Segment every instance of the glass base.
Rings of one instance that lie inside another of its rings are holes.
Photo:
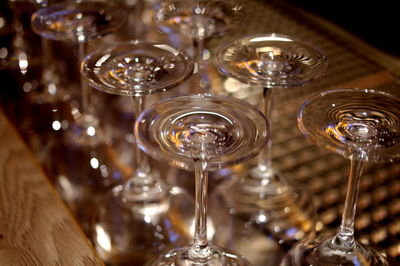
[[[121,185],[108,192],[103,199],[96,212],[92,226],[92,240],[95,248],[99,255],[107,264],[114,265],[145,265],[153,260],[161,253],[174,248],[188,244],[193,234],[192,230],[194,218],[194,206],[193,199],[183,190],[177,187],[171,187],[153,197],[150,194],[146,197],[127,197],[127,188]]]
[[[230,209],[230,213],[236,215],[240,216],[244,219],[252,222],[262,229],[266,233],[276,240],[282,245],[286,245],[290,246],[299,240],[312,236],[316,228],[315,211],[309,194],[302,190],[296,189],[287,183],[281,174],[271,170],[261,170],[260,168],[254,167],[245,175],[233,180],[231,184],[220,190],[224,196]]]
[[[281,266],[338,266],[354,265],[355,266],[387,266],[389,265],[385,257],[375,250],[361,244],[362,243],[355,242],[354,247],[350,249],[341,249],[332,244],[334,238],[332,237],[326,236],[304,242],[299,243],[290,250],[281,262]]]
[[[129,176],[131,169],[121,164],[118,159],[112,146],[107,145],[103,143],[95,146],[78,146],[63,142],[58,142],[50,152],[48,157],[45,163],[45,167],[48,171],[49,176],[53,179],[54,185],[61,197],[72,212],[85,233],[90,233],[90,225],[93,215],[93,211],[105,193],[112,187],[120,183]]]
[[[84,114],[79,116],[72,124],[70,128],[66,134],[67,141],[73,145],[82,146],[94,146],[98,145],[102,142],[106,143],[110,141],[104,131],[100,126],[99,118],[91,114]]]
[[[274,239],[267,236],[261,228],[257,226],[254,222],[243,219],[239,216],[230,214],[226,201],[221,193],[217,190],[209,196],[208,217],[214,222],[213,226],[208,226],[209,234],[213,238],[209,241],[217,246],[231,251],[236,254],[242,254],[253,266],[278,265],[287,251],[286,247],[282,246]],[[210,234],[211,229],[214,234]]]
[[[250,265],[250,263],[244,259],[237,255],[231,254],[224,251],[219,248],[209,244],[204,250],[204,253],[199,256],[198,254],[194,255],[193,252],[193,247],[191,246],[172,250],[164,254],[151,264],[151,266],[189,266],[193,265],[212,266],[239,266]]]
[[[44,86],[40,89],[31,91],[29,94],[30,101],[39,104],[57,104],[61,102],[66,102],[70,100],[71,99],[71,95],[64,88],[60,88],[58,87],[54,84],[53,84],[42,85]]]

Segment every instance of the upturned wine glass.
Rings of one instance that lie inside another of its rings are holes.
[[[305,101],[299,110],[298,119],[299,128],[310,140],[319,146],[337,153],[350,160],[350,170],[346,195],[341,224],[335,236],[328,235],[298,243],[288,252],[281,265],[322,265],[326,266],[335,265],[388,265],[386,258],[374,249],[358,242],[355,238],[354,226],[360,179],[364,162],[392,161],[400,158],[400,98],[389,93],[370,89],[350,89],[335,89],[322,92]]]
[[[153,105],[142,113],[135,123],[135,132],[139,146],[148,154],[157,159],[178,167],[195,170],[195,221],[194,238],[192,244],[169,251],[158,258],[152,265],[247,265],[247,261],[238,255],[231,254],[208,242],[207,233],[207,199],[208,171],[218,169],[225,166],[237,163],[256,155],[266,142],[269,133],[267,121],[261,112],[247,102],[229,97],[204,94],[171,98]]]
[[[89,41],[103,36],[110,33],[114,32],[123,26],[126,21],[126,14],[124,9],[120,5],[118,1],[87,0],[69,1],[64,3],[38,9],[32,16],[32,29],[45,39],[60,41],[68,41],[79,44],[79,62],[81,62],[87,53],[87,48]],[[71,140],[79,144],[86,144],[89,142],[101,141],[99,136],[102,134],[99,125],[99,120],[89,108],[89,93],[87,84],[81,81],[80,85],[81,89],[81,109],[78,113],[74,112],[75,121],[72,126]]]
[[[272,130],[271,122],[274,100],[274,96],[276,89],[296,87],[306,84],[320,77],[325,71],[327,67],[327,61],[325,56],[320,50],[309,44],[285,35],[273,33],[247,36],[230,42],[219,48],[216,55],[216,64],[220,71],[224,74],[246,84],[255,85],[258,90],[260,86],[264,87],[261,107],[270,124]],[[224,192],[227,202],[231,209],[231,213],[241,216],[259,225],[277,240],[289,243],[300,239],[313,231],[314,223],[313,218],[314,212],[310,198],[307,194],[291,185],[285,177],[272,167],[272,142],[271,139],[258,157],[258,164],[250,169],[228,188]]]
[[[104,196],[101,204],[97,208],[92,227],[94,244],[97,251],[104,260],[112,264],[134,265],[141,265],[165,249],[185,244],[187,238],[190,234],[190,227],[194,217],[184,210],[193,207],[193,200],[184,190],[175,186],[170,186],[163,181],[160,174],[161,169],[154,169],[151,165],[147,156],[135,145],[136,170],[132,176],[124,183],[115,187]],[[101,91],[113,94],[132,97],[133,101],[134,112],[137,116],[144,110],[146,95],[159,93],[173,88],[184,82],[191,74],[193,70],[193,63],[187,54],[183,51],[166,44],[156,43],[148,43],[135,40],[130,42],[120,43],[107,49],[95,51],[87,56],[83,62],[81,71],[89,85]]]
[[[34,103],[43,104],[57,104],[68,100],[71,94],[66,91],[61,84],[61,79],[59,71],[57,66],[58,62],[55,59],[52,52],[53,48],[52,42],[51,40],[40,35],[41,39],[41,56],[42,72],[40,86],[36,89],[31,92],[29,96]],[[46,8],[56,3],[58,1],[50,1],[46,0],[42,1],[38,0],[29,0],[25,2],[30,2],[35,4],[36,9],[42,8]]]
[[[197,74],[195,76],[196,88],[192,89],[208,92],[209,88],[209,84],[203,84],[206,83],[202,79],[204,64],[202,64],[204,58],[209,58],[211,55],[205,55],[205,41],[211,37],[224,34],[237,28],[244,14],[243,6],[238,1],[218,0],[174,0],[170,1],[162,2],[156,9],[154,20],[157,26],[164,32],[179,32],[183,35],[189,37],[192,41],[195,52],[194,56],[197,68],[195,70]]]

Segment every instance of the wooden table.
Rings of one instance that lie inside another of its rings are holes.
[[[96,255],[90,244],[68,210],[50,184],[37,162],[0,109],[0,245],[0,266],[23,265],[104,265]]]

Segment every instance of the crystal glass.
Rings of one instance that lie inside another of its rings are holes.
[[[141,265],[165,249],[185,244],[187,238],[190,234],[190,227],[194,217],[184,210],[193,207],[193,200],[185,191],[175,186],[170,186],[163,181],[160,174],[161,169],[154,169],[146,155],[136,146],[136,166],[135,171],[127,181],[115,187],[105,195],[101,203],[97,208],[92,227],[94,244],[97,251],[104,260],[112,264],[137,264]],[[176,49],[166,44],[156,43],[148,43],[135,40],[127,43],[121,43],[107,49],[95,51],[87,56],[82,64],[82,72],[87,82],[93,87],[101,91],[113,94],[132,97],[134,105],[134,112],[137,116],[144,110],[146,95],[159,93],[177,86],[185,81],[191,74],[193,70],[193,64],[190,58],[181,50]]]
[[[195,61],[197,64],[197,75],[195,75],[196,88],[201,87],[200,91],[208,90],[207,85],[201,84],[202,78],[202,70],[203,66],[202,62],[205,51],[205,41],[213,36],[224,34],[237,28],[243,15],[243,8],[241,4],[236,1],[218,0],[174,0],[163,2],[158,7],[154,16],[154,21],[159,28],[167,33],[173,31],[178,32],[192,39],[193,45],[195,48]]]
[[[389,265],[385,257],[372,248],[358,242],[354,235],[354,225],[360,178],[362,171],[363,162],[391,161],[400,158],[400,98],[385,92],[368,89],[337,89],[322,92],[304,102],[299,111],[298,122],[300,130],[313,142],[322,147],[337,153],[349,159],[351,163],[346,198],[340,227],[335,236],[325,236],[302,242],[292,248],[284,259],[281,265]]]
[[[70,41],[79,44],[79,62],[81,62],[87,53],[87,46],[89,41],[103,36],[116,31],[124,25],[126,15],[125,10],[121,8],[117,1],[87,0],[72,1],[39,9],[32,16],[32,29],[45,39],[60,41]],[[96,136],[101,135],[100,131],[98,118],[89,110],[89,93],[87,84],[81,81],[81,107],[80,114],[75,114],[76,120],[73,126],[72,140],[80,144],[96,141],[96,139],[93,135],[93,130],[97,132]]]
[[[122,179],[123,171],[111,147],[111,137],[100,125],[99,119],[95,114],[89,104],[89,88],[87,83],[83,82],[80,75],[81,102],[79,108],[73,105],[74,101],[68,102],[72,105],[68,113],[63,115],[69,119],[61,122],[62,133],[62,138],[58,139],[57,144],[51,152],[51,156],[48,160],[51,165],[49,167],[55,181],[55,186],[77,218],[85,232],[89,234],[89,228],[93,207],[97,205],[98,195],[102,194],[110,186]],[[31,24],[33,31],[47,40],[66,42],[78,45],[79,51],[78,58],[80,62],[87,53],[87,47],[90,41],[116,31],[125,23],[125,10],[121,9],[118,1],[86,0],[78,1],[65,1],[60,4],[50,5],[39,9],[32,15]],[[55,120],[58,129],[60,121]],[[63,123],[68,125],[64,127]]]
[[[58,72],[57,65],[59,63],[55,59],[52,52],[52,41],[49,39],[41,36],[41,60],[42,68],[41,83],[39,87],[29,94],[30,97],[33,102],[41,104],[56,104],[65,101],[69,99],[70,95],[66,90],[60,83],[60,73]],[[56,0],[50,1],[28,0],[34,3],[37,8],[45,8],[56,3]],[[35,14],[32,14],[31,20],[35,18]]]
[[[257,90],[260,86],[264,87],[261,107],[270,124],[273,110],[274,92],[278,89],[294,87],[306,84],[320,77],[325,71],[327,67],[327,60],[323,53],[309,44],[285,35],[273,33],[272,34],[254,35],[248,36],[228,43],[219,48],[216,57],[217,66],[221,72],[244,83],[252,85]],[[269,140],[267,147],[263,149],[258,158],[258,164],[250,169],[228,188],[223,192],[232,212],[259,225],[281,243],[291,244],[290,242],[297,241],[313,231],[313,219],[314,211],[308,194],[291,185],[284,176],[272,167],[272,141]]]
[[[8,68],[18,71],[22,78],[31,72],[33,66],[37,65],[38,61],[38,57],[34,54],[37,52],[35,45],[36,39],[32,39],[31,35],[26,25],[25,17],[31,15],[36,6],[35,0],[6,0],[7,7],[9,8],[11,19],[10,24],[13,36],[9,50],[5,58],[1,58],[7,60],[6,64]]]
[[[231,254],[212,244],[208,243],[207,232],[207,199],[208,171],[217,169],[232,164],[238,163],[255,155],[264,146],[269,133],[267,121],[261,112],[245,101],[223,96],[214,96],[206,94],[182,96],[165,100],[150,107],[141,114],[135,124],[135,132],[138,143],[143,150],[154,158],[166,162],[171,165],[195,171],[195,224],[193,244],[172,250],[160,256],[152,265],[247,265],[246,261],[236,254]]]

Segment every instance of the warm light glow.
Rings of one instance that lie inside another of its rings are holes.
[[[261,214],[257,216],[257,223],[264,223],[268,220],[267,219],[266,215],[262,214]]]
[[[27,57],[26,53],[20,53],[18,57],[19,65],[20,69],[22,74],[26,74],[27,73],[28,63]]]
[[[94,127],[92,126],[91,126],[87,128],[87,134],[90,136],[94,136],[96,133],[96,131]]]
[[[54,122],[53,120],[52,126],[53,130],[57,131],[61,129],[61,125],[60,121],[56,120]]]
[[[48,91],[51,95],[55,95],[57,90],[57,88],[55,84],[54,83],[50,83],[48,86]]]
[[[91,158],[90,163],[90,164],[93,169],[97,169],[99,166],[99,162],[97,158]]]
[[[103,249],[107,252],[110,252],[111,250],[111,241],[110,237],[100,225],[96,225],[95,227],[97,244]]]

